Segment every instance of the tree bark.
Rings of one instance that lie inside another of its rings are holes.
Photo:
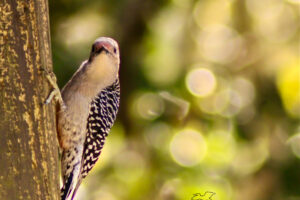
[[[58,145],[56,134],[55,117],[55,107],[53,104],[44,106],[44,102],[51,89],[45,77],[45,72],[40,68],[45,68],[52,72],[52,66],[49,27],[48,4],[47,0],[0,0],[0,200],[7,200],[28,199],[33,200],[59,200],[59,194]]]

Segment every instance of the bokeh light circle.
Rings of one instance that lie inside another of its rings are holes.
[[[197,68],[199,69],[195,69],[189,72],[186,78],[186,86],[191,94],[192,94],[196,96],[203,97],[208,96],[214,92],[216,87],[217,82],[215,76],[213,72],[208,69],[204,68]]]
[[[204,57],[208,60],[222,64],[226,64],[231,62],[236,59],[243,46],[243,40],[241,36],[233,29],[227,26],[221,25],[211,25],[202,30],[199,34],[196,34],[196,41],[198,45],[199,49]]]
[[[299,146],[300,142],[300,132],[298,133],[297,133],[291,137],[288,141],[288,145],[289,144],[294,155],[299,159],[300,159],[300,144]]]
[[[121,180],[127,183],[133,182],[138,180],[138,179],[142,177],[145,171],[146,164],[144,158],[139,152],[132,150],[124,150],[120,155],[115,158],[114,164],[115,176]],[[126,174],[126,176],[123,175]]]
[[[186,129],[176,134],[173,138],[170,144],[170,152],[172,156],[176,163],[180,165],[189,167],[194,166],[201,162],[206,154],[207,148],[207,146],[204,138],[201,134],[201,133],[195,130],[191,129]]]
[[[137,101],[137,110],[140,116],[145,119],[152,120],[156,118],[161,115],[164,110],[164,104],[161,98],[157,94],[153,93],[145,93],[139,97]]]

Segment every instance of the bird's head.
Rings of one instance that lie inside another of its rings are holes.
[[[120,62],[119,48],[117,42],[111,38],[105,37],[100,37],[93,43],[89,59],[88,60],[88,67],[87,72],[88,70],[89,77],[92,81],[96,83],[99,82],[104,83],[105,87],[111,84],[118,78],[118,74]]]

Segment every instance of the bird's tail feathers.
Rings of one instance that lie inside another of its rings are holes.
[[[73,200],[81,182],[82,181],[77,179],[79,178],[73,176],[73,174],[72,172],[61,189],[61,200]]]
[[[74,200],[72,199],[74,198],[77,191],[82,181],[82,179],[79,179],[77,182],[76,186],[75,186],[72,194],[72,198],[70,199]]]
[[[64,181],[64,184],[62,188],[61,189],[61,200],[73,200],[74,197],[79,185],[78,186],[78,182],[81,183],[79,181],[80,173],[79,174],[80,170],[79,163],[75,164],[72,171],[71,172]]]
[[[61,200],[67,200],[70,195],[71,191],[72,191],[73,179],[73,174],[72,172],[66,180],[62,188],[61,189]]]

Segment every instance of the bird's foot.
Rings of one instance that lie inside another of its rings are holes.
[[[52,87],[53,88],[49,95],[44,103],[45,104],[47,105],[48,104],[54,99],[55,101],[59,103],[60,106],[64,106],[63,101],[60,91],[60,90],[58,86],[56,81],[57,81],[55,74],[52,72],[47,71],[45,68],[41,68],[45,73],[45,75],[49,83]]]
[[[57,102],[61,103],[62,102],[63,102],[60,91],[58,88],[53,88],[49,95],[48,96],[48,97],[45,102],[46,105],[50,103],[52,100],[53,99]]]

